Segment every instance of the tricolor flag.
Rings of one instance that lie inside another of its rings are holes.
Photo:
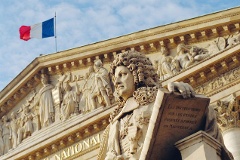
[[[24,26],[24,25],[19,28],[20,38],[21,39],[27,41],[32,38],[37,38],[41,39],[44,38],[53,37],[54,35],[54,18],[49,19],[41,23],[35,24],[31,26]]]

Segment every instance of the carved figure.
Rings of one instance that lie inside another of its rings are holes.
[[[180,43],[177,47],[177,56],[174,58],[178,60],[180,65],[182,69],[185,69],[191,65],[195,64],[193,63],[199,61],[200,61],[210,56],[207,49],[202,48],[195,46],[188,46],[182,43]]]
[[[142,147],[145,137],[156,96],[158,89],[162,89],[159,86],[159,79],[150,60],[144,55],[135,51],[130,51],[128,52],[120,53],[113,62],[111,66],[111,71],[115,88],[118,98],[118,107],[110,114],[110,124],[106,129],[103,136],[104,137],[98,157],[99,160],[130,159],[135,160],[139,159]],[[189,84],[180,82],[171,82],[168,86],[170,92],[179,91],[184,98],[189,98],[195,95],[195,93]],[[214,118],[214,110],[209,109],[208,111],[205,131],[222,142],[221,136]]]
[[[10,139],[10,132],[9,125],[11,124],[9,124],[7,116],[4,115],[2,118],[3,123],[2,128],[3,139],[4,147],[4,154],[8,152],[12,147]]]
[[[240,43],[240,33],[238,32],[230,36],[229,37],[227,40],[227,44],[228,44],[227,48],[233,47],[232,46]]]
[[[178,61],[177,61],[171,56],[169,56],[169,53],[166,47],[162,46],[161,49],[161,55],[160,60],[158,64],[158,73],[160,77],[160,80],[163,80],[167,78],[172,76],[180,71],[180,67]]]
[[[95,74],[93,66],[90,66],[87,73],[85,77],[85,82],[83,86],[82,93],[83,93],[82,97],[80,101],[80,105],[78,106],[83,107],[78,110],[82,110],[85,113],[90,111],[94,109],[94,106],[91,105],[96,103],[92,103],[92,98],[91,94],[95,87]]]
[[[78,112],[78,105],[79,99],[78,99],[80,92],[78,90],[78,86],[76,86],[76,91],[73,91],[72,87],[70,86],[69,82],[66,82],[64,87],[65,93],[63,99],[63,101],[61,105],[61,112],[63,120],[64,120],[68,119],[71,115],[79,113]]]
[[[221,37],[216,38],[215,40],[211,41],[209,45],[206,47],[208,50],[210,55],[213,55],[224,49],[225,49],[226,45],[226,41],[225,38]]]
[[[30,111],[28,106],[24,105],[18,112],[22,114],[21,115],[19,119],[19,122],[20,126],[19,124],[18,135],[18,144],[22,142],[22,140],[30,136],[31,136],[34,131],[33,124],[33,118],[34,116]]]
[[[194,59],[193,56],[189,54],[189,48],[187,47],[182,43],[178,45],[177,48],[177,56],[174,58],[178,60],[180,65],[182,69],[185,69],[194,63]]]
[[[14,112],[11,113],[10,129],[10,138],[12,142],[12,147],[13,149],[17,147],[17,141],[18,135],[17,137],[18,128],[18,124],[16,116],[16,113]]]
[[[106,106],[111,106],[110,98],[113,96],[112,93],[112,89],[110,84],[110,80],[108,71],[103,66],[101,60],[98,60],[94,62],[94,67],[95,75],[94,73],[95,81],[95,86],[92,91],[91,100],[92,105],[94,109],[97,107],[96,101],[96,97],[97,97],[100,104],[102,103],[101,100],[102,97]]]
[[[41,128],[46,127],[51,124],[53,123],[54,117],[54,103],[52,93],[52,89],[54,88],[50,83],[49,85],[49,80],[46,74],[42,74],[41,81],[43,85],[43,86],[39,91],[38,96],[36,100],[35,105],[39,104],[39,116]]]

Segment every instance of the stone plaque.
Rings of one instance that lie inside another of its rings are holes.
[[[177,160],[181,159],[180,153],[174,145],[177,141],[182,139],[198,131],[203,129],[205,121],[205,113],[206,109],[209,105],[210,99],[204,96],[197,94],[195,98],[183,99],[180,94],[172,94],[165,92],[159,90],[154,106],[147,133],[140,159],[149,160],[154,160],[158,159],[165,160]]]

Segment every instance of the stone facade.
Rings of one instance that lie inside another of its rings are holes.
[[[181,81],[191,84],[197,93],[204,94],[211,98],[211,105],[215,108],[218,122],[223,134],[226,146],[232,152],[235,159],[240,159],[239,140],[239,124],[240,70],[240,7],[235,8],[195,18],[134,33],[120,37],[48,55],[44,55],[36,58],[14,79],[0,93],[0,116],[2,120],[0,131],[0,159],[30,160],[35,159],[53,160],[68,159],[96,159],[98,153],[103,131],[109,123],[109,115],[114,109],[116,105],[115,93],[109,72],[109,65],[118,54],[130,50],[135,50],[146,54],[153,63],[161,82],[164,87],[170,82]]]

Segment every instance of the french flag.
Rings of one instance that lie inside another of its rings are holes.
[[[32,38],[36,38],[40,39],[44,38],[53,37],[54,35],[54,18],[49,19],[41,23],[35,24],[31,26],[24,26],[24,25],[19,28],[20,38],[21,39],[27,41]]]

